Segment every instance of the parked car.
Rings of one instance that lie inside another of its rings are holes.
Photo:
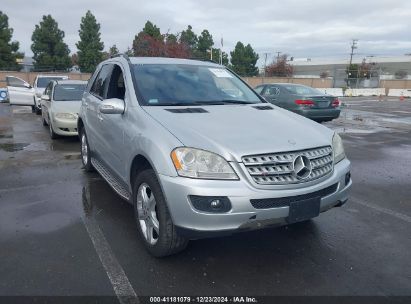
[[[260,85],[255,88],[255,91],[264,97],[268,102],[306,117],[319,122],[326,121],[331,121],[331,120],[339,117],[340,113],[339,102],[338,98],[330,95],[327,95],[316,89],[304,85],[285,83],[274,83],[272,84],[266,84]]]
[[[350,161],[346,158],[340,136],[328,128],[294,113],[269,104],[238,77],[224,67],[210,62],[165,58],[131,58],[119,56],[100,63],[85,89],[79,114],[78,127],[81,144],[81,158],[85,171],[96,170],[121,197],[134,205],[135,219],[142,239],[150,254],[160,257],[183,250],[189,240],[309,220],[330,208],[343,205],[347,201],[351,184]]]
[[[44,126],[49,126],[50,136],[53,140],[59,136],[78,136],[77,127],[77,119],[81,103],[81,99],[87,83],[86,81],[70,80],[52,80],[47,86],[44,93],[41,98],[42,116],[42,121]]]
[[[6,77],[7,88],[9,100],[9,104],[12,105],[31,106],[33,112],[35,111],[34,90],[31,85],[27,82],[17,77],[11,76]]]
[[[34,86],[35,94],[35,100],[34,98],[35,104],[35,113],[38,115],[42,114],[41,113],[41,97],[44,93],[45,89],[50,82],[56,80],[64,80],[68,79],[68,76],[60,75],[62,76],[56,75],[37,75],[34,81],[33,88]]]

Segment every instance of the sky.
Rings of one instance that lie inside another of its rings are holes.
[[[342,1],[332,0],[272,0],[217,0],[148,0],[109,0],[1,0],[0,9],[9,16],[9,24],[14,30],[13,40],[19,41],[21,50],[31,57],[31,36],[35,26],[45,14],[50,14],[57,20],[60,29],[65,32],[65,40],[72,53],[76,52],[75,44],[79,38],[78,33],[81,17],[90,9],[101,25],[101,37],[106,49],[115,43],[121,52],[131,47],[135,34],[142,29],[146,21],[150,20],[158,26],[162,32],[179,33],[190,24],[198,35],[204,29],[208,29],[213,36],[216,47],[220,47],[221,36],[224,42],[223,51],[230,52],[237,42],[249,43],[263,59],[268,52],[268,62],[273,60],[278,52],[297,58],[349,58],[351,39],[358,39],[358,48],[355,56],[368,56],[401,55],[411,52],[411,1],[385,0],[346,0]]]

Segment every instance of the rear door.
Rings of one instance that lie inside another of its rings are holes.
[[[34,89],[25,81],[17,77],[11,76],[6,76],[7,87],[10,104],[15,105],[27,105],[31,106],[34,105]]]

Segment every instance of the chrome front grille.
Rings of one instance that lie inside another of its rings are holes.
[[[329,146],[299,151],[284,152],[270,154],[246,156],[242,157],[242,161],[251,177],[257,184],[268,185],[277,185],[299,183],[311,181],[323,177],[332,171],[333,167],[333,163],[332,148]],[[309,159],[311,166],[311,172],[307,177],[302,179],[297,176],[294,171],[294,159],[300,155],[306,157]]]

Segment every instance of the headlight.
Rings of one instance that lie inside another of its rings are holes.
[[[57,113],[53,116],[55,116],[55,118],[64,119],[74,120],[77,119],[77,116],[73,114],[69,113]]]
[[[344,159],[345,158],[345,154],[342,141],[340,136],[336,133],[335,133],[333,137],[332,145],[333,147],[333,152],[334,162],[335,164]]]
[[[198,149],[181,147],[172,151],[171,158],[179,176],[203,179],[231,179],[229,180],[238,179],[238,177],[226,160],[220,156],[211,152]]]

